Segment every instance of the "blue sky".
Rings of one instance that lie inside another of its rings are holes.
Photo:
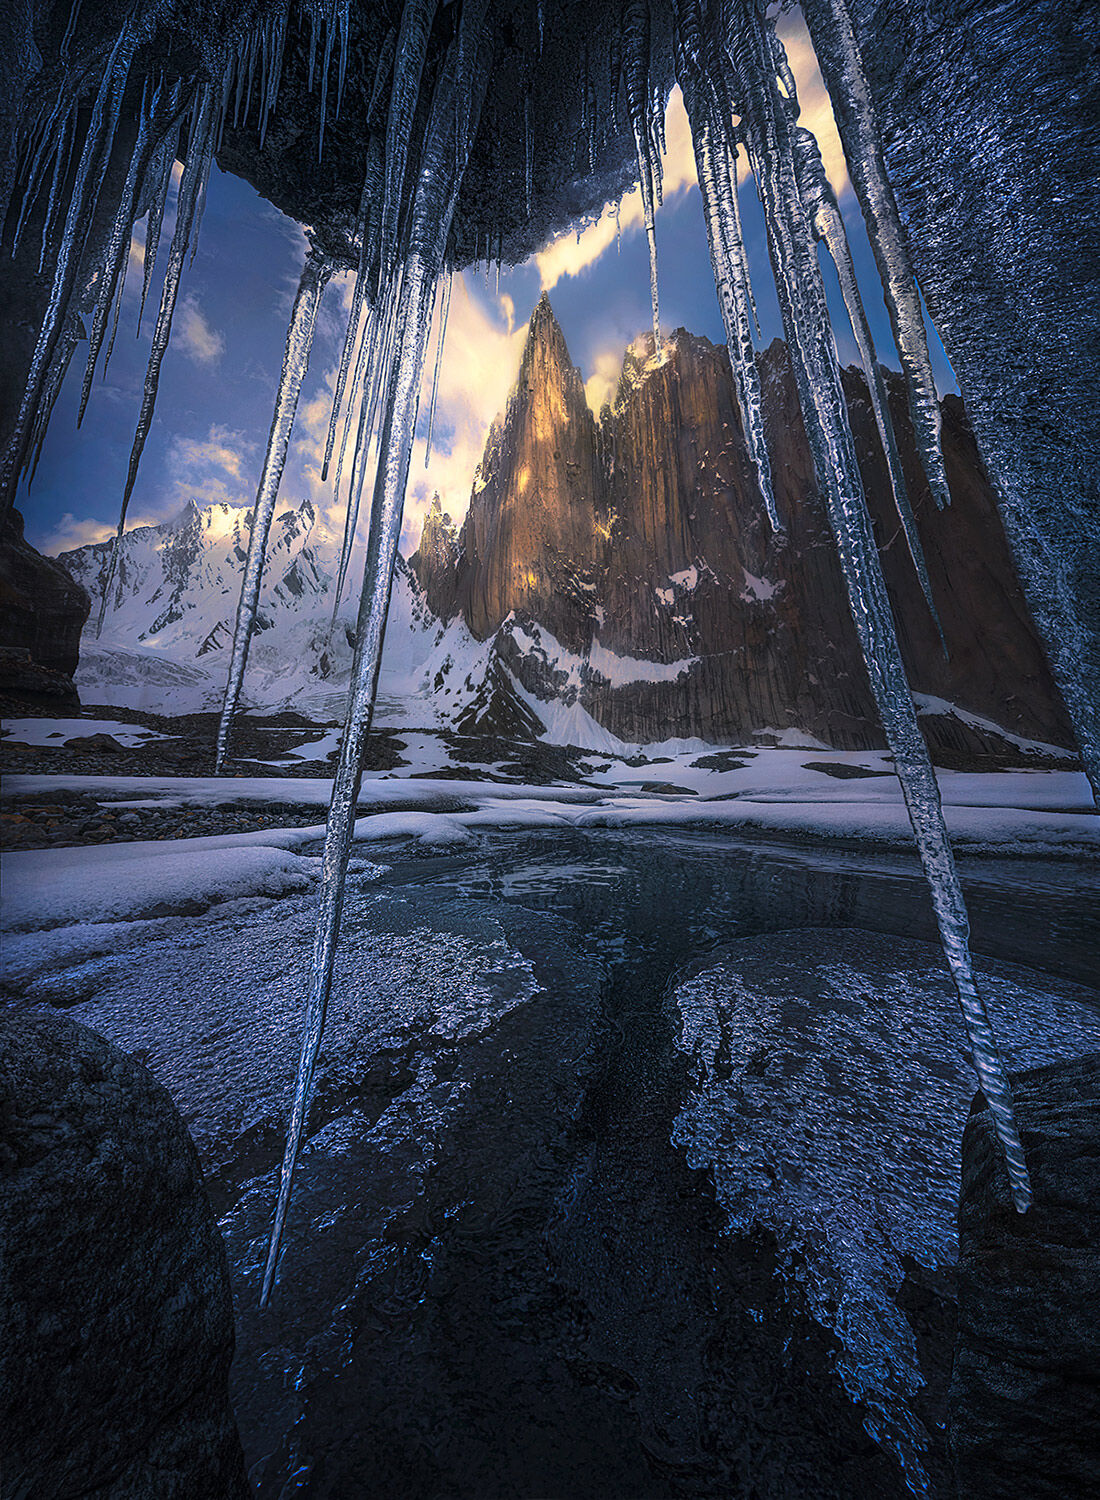
[[[251,504],[258,479],[281,360],[290,306],[305,247],[303,232],[238,179],[216,171],[211,180],[198,254],[185,276],[170,347],[163,364],[156,415],[130,508],[128,525],[149,524],[177,514],[187,502]],[[547,290],[594,407],[611,392],[626,345],[650,327],[648,255],[637,192],[621,204],[618,247],[611,212],[577,236],[568,235],[523,266],[490,273],[472,269],[456,280],[444,353],[432,462],[424,468],[425,390],[407,500],[403,551],[414,549],[422,516],[436,488],[456,519],[463,514],[490,420],[503,409],[518,366],[527,319],[543,288]],[[34,484],[20,499],[30,541],[50,553],[113,533],[136,420],[159,287],[155,284],[139,341],[134,337],[141,273],[143,224],[136,229],[118,339],[106,380],[98,374],[82,430],[74,429],[83,362],[81,345],[57,405]],[[657,218],[661,323],[723,341],[687,127],[677,94],[669,106],[665,201]],[[350,290],[347,278],[337,278],[326,292],[280,498],[291,503],[308,496],[336,522],[331,483],[321,484],[319,466]],[[829,107],[800,19],[785,21],[787,47],[799,84],[803,121],[815,132],[842,208],[880,359],[897,364],[864,226],[849,186]],[[754,183],[747,177],[739,194],[764,344],[782,333]],[[825,263],[838,346],[845,364],[857,358],[831,266]],[[955,389],[949,367],[933,335],[933,354],[941,389]],[[160,257],[163,265],[174,203],[170,199]]]

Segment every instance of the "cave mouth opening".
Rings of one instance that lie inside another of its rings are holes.
[[[358,530],[366,535],[366,556],[347,714],[328,821],[314,961],[286,1153],[262,1299],[272,1290],[335,961],[359,778],[370,728],[419,402],[433,321],[441,350],[453,273],[478,261],[514,263],[638,183],[650,260],[654,354],[660,351],[657,251],[665,102],[675,80],[687,111],[714,277],[745,442],[769,527],[782,531],[762,414],[757,315],[738,202],[739,160],[751,170],[818,490],[825,501],[857,638],[909,813],[982,1089],[993,1113],[1019,1210],[1027,1209],[1031,1191],[1008,1087],[970,959],[967,916],[931,762],[916,718],[848,421],[818,246],[832,263],[864,368],[902,531],[929,610],[936,607],[897,450],[890,409],[838,203],[813,134],[802,125],[796,78],[771,11],[750,0],[598,0],[581,10],[540,0],[356,4],[351,0],[258,0],[230,24],[216,3],[94,7],[26,6],[8,41],[3,205],[20,336],[12,344],[2,480],[5,509],[33,469],[67,369],[86,336],[85,400],[100,358],[109,358],[137,219],[146,217],[142,301],[161,261],[160,297],[113,552],[101,587],[101,620],[157,402],[158,386],[215,158],[309,228],[250,534],[219,737],[219,769],[226,756],[256,616],[265,550],[324,287],[338,268],[356,274],[323,466],[347,482],[341,588]],[[1005,330],[971,325],[961,339],[934,233],[910,231],[897,199],[925,198],[944,215],[935,141],[899,142],[920,101],[954,144],[945,171],[991,195],[980,161],[930,102],[897,59],[904,35],[883,36],[865,0],[801,0],[882,285],[925,486],[939,507],[950,502],[915,258],[927,267],[923,288],[962,382],[972,377],[979,443],[1000,492],[1006,528],[1093,778],[1097,701],[1077,659],[1094,661],[1073,578],[1049,565],[1064,554],[1064,530],[1043,550],[1036,526],[1090,533],[1077,489],[1056,518],[1023,497],[1020,470],[1006,460],[987,344]],[[1012,47],[1036,40],[1032,61],[1054,66],[1047,7],[1020,7]],[[973,95],[1001,56],[980,63],[983,29],[964,49]],[[911,46],[943,61],[912,6],[901,8]],[[167,232],[165,207],[175,178],[175,221]]]

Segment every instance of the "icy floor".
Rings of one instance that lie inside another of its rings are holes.
[[[923,1369],[896,1299],[902,1263],[950,1260],[958,1145],[973,1086],[960,1057],[961,1032],[912,855],[821,844],[773,846],[715,829],[570,827],[593,794],[548,792],[562,812],[551,829],[463,825],[467,843],[433,850],[417,838],[362,847],[353,869],[346,927],[280,1283],[270,1314],[255,1308],[312,935],[312,894],[288,881],[281,896],[238,887],[202,912],[209,888],[191,887],[182,915],[94,906],[136,874],[165,892],[181,857],[198,873],[250,852],[287,859],[289,876],[310,878],[299,830],[163,845],[40,852],[42,890],[90,854],[82,922],[5,937],[7,979],[138,1053],[173,1092],[203,1156],[229,1250],[240,1322],[233,1395],[259,1494],[343,1495],[676,1497],[736,1494],[743,1452],[751,1450],[759,1495],[851,1498],[849,1455],[866,1425],[884,1440],[860,1473],[863,1492],[900,1496],[899,1453],[913,1476],[935,1471]],[[964,859],[977,953],[1015,1065],[1100,1044],[1098,997],[1069,982],[1096,972],[1098,878],[1082,861]],[[767,1264],[741,1232],[750,1219],[776,1238]],[[380,817],[460,817],[440,810]]]

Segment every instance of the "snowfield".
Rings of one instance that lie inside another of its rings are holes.
[[[678,749],[664,762],[635,766],[594,757],[587,763],[587,785],[537,786],[426,776],[432,742],[425,735],[412,764],[401,771],[364,777],[355,832],[356,843],[377,854],[386,843],[413,841],[428,849],[468,846],[484,833],[512,830],[698,826],[769,838],[855,841],[880,847],[912,849],[912,835],[899,787],[882,753],[824,752],[775,748],[734,752],[743,763],[728,770],[698,765],[698,748]],[[209,808],[230,803],[277,810],[279,806],[317,806],[316,825],[203,837],[14,852],[3,856],[0,928],[6,933],[1,976],[16,983],[70,961],[73,953],[114,951],[140,941],[157,922],[239,901],[302,892],[316,879],[331,784],[329,779],[16,775],[7,779],[8,795],[85,791],[107,805]],[[1093,857],[1100,853],[1100,824],[1083,774],[1062,771],[944,772],[938,774],[947,821],[957,852],[974,855]],[[840,781],[820,765],[873,773]]]

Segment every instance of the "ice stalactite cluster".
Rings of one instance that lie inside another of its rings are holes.
[[[1015,1121],[1007,1078],[975,979],[970,955],[968,919],[942,809],[936,777],[916,717],[856,459],[816,247],[813,213],[822,196],[819,182],[800,180],[796,94],[778,41],[755,0],[716,0],[693,25],[691,17],[680,28],[680,67],[690,93],[696,97],[718,75],[727,90],[710,122],[716,133],[744,142],[762,203],[775,282],[818,482],[824,496],[846,583],[852,615],[883,727],[893,756],[931,895],[945,955],[957,990],[980,1083],[995,1118],[1017,1207],[1025,1211],[1031,1200],[1030,1182]],[[728,198],[737,190],[731,176],[715,184],[718,193]]]

